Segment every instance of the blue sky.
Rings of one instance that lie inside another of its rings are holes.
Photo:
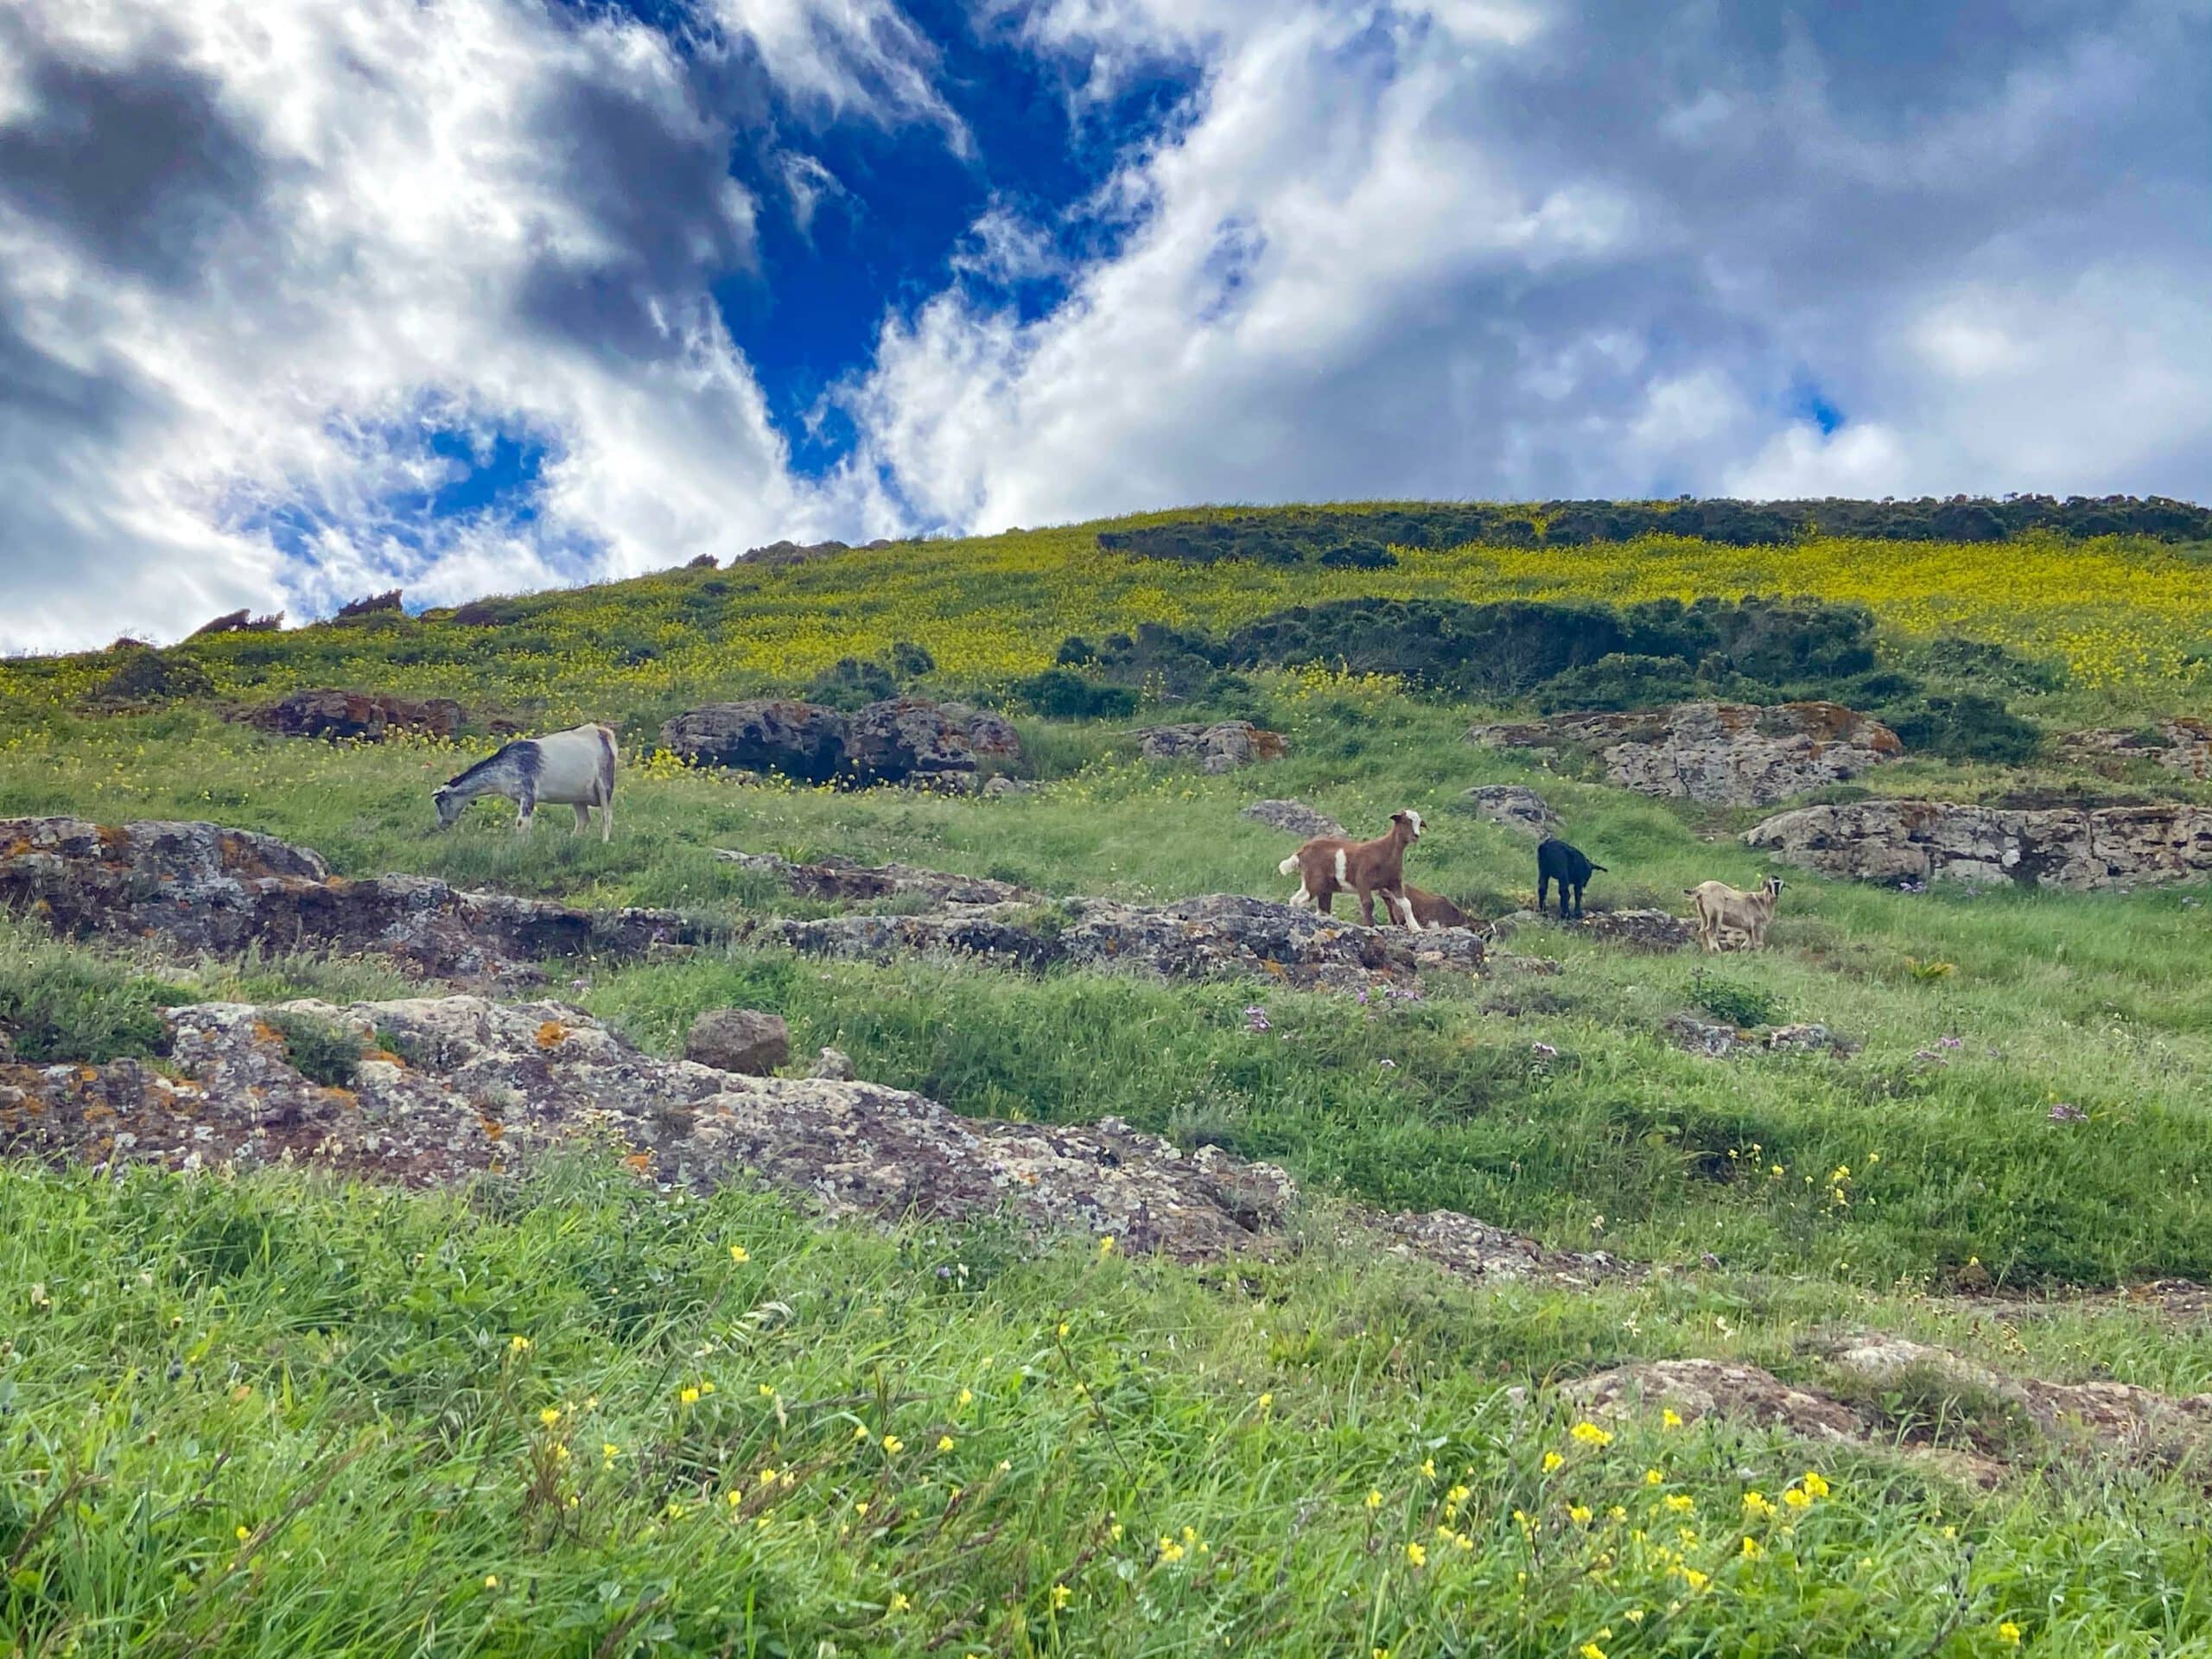
[[[775,540],[980,531],[1193,502],[1379,497],[2101,492],[2212,495],[2212,6],[2201,0],[1729,6],[1714,0],[22,0],[0,12],[0,650],[99,644],[125,628],[163,638],[240,604],[304,619],[396,585],[416,605],[646,570]]]

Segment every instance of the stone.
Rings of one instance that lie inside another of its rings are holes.
[[[987,798],[995,798],[1011,795],[1034,793],[1037,786],[1033,783],[1004,774],[996,774],[986,780],[979,792]]]
[[[920,697],[899,697],[869,704],[851,716],[848,733],[848,764],[859,782],[872,784],[960,779],[975,775],[981,760],[1018,760],[1021,751],[1018,733],[1001,715],[957,703],[938,703]]]
[[[2212,721],[2187,717],[2170,719],[2144,729],[2099,729],[2062,734],[2056,744],[2062,757],[2087,764],[2109,774],[2117,774],[2128,762],[2145,760],[2200,781],[2212,776]]]
[[[1293,799],[1265,799],[1252,803],[1240,810],[1239,816],[1299,837],[1302,841],[1319,836],[1343,837],[1346,832],[1337,820],[1300,801]]]
[[[68,817],[0,819],[0,907],[38,919],[60,936],[138,942],[152,938],[184,950],[232,955],[254,946],[279,951],[305,948],[385,956],[420,973],[465,983],[530,984],[543,977],[536,963],[549,957],[640,958],[660,948],[696,946],[716,938],[715,931],[676,912],[636,909],[593,912],[544,900],[461,890],[434,878],[396,874],[358,880],[333,877],[318,855],[270,836],[198,821],[149,821],[105,826]]]
[[[1733,1422],[1781,1428],[1807,1440],[1835,1443],[1858,1442],[1869,1437],[1870,1426],[1853,1408],[1832,1397],[1788,1384],[1761,1368],[1722,1361],[1694,1358],[1643,1362],[1611,1369],[1561,1384],[1558,1391],[1565,1400],[1592,1416],[1621,1420],[1671,1407],[1688,1425],[1710,1414]]]
[[[787,538],[747,550],[734,565],[741,563],[765,568],[774,568],[817,561],[852,551],[851,546],[840,541],[830,540],[810,544],[800,544]]]
[[[785,699],[761,699],[709,705],[679,715],[663,727],[662,745],[696,764],[781,774],[812,783],[904,784],[956,787],[974,779],[983,760],[1003,763],[1020,760],[1021,744],[1014,728],[998,715],[958,704],[906,696],[878,702],[849,715],[825,706]]]
[[[1470,729],[1468,740],[1487,747],[1525,748],[1556,753],[1564,748],[1598,749],[1609,781],[1648,794],[1720,804],[1772,805],[1810,790],[1851,780],[1902,756],[1904,747],[1892,731],[1871,718],[1833,702],[1810,702],[1770,706],[1705,702],[1635,712],[1567,714],[1535,721],[1479,725]]]
[[[415,1186],[464,1181],[489,1170],[518,1170],[566,1150],[603,1148],[662,1189],[702,1193],[753,1180],[792,1193],[829,1218],[942,1221],[1006,1217],[1028,1228],[1111,1234],[1122,1251],[1189,1262],[1294,1250],[1302,1241],[1299,1188],[1283,1170],[1208,1147],[1188,1152],[1109,1116],[1087,1127],[968,1120],[918,1095],[844,1079],[757,1077],[643,1054],[586,1014],[556,1001],[502,1004],[471,995],[355,1004],[200,1004],[163,1011],[170,1052],[161,1070],[128,1058],[98,1066],[0,1065],[0,1155],[99,1167],[228,1172],[281,1164]],[[1344,1213],[1351,1234],[1459,1274],[1582,1285],[1623,1270],[1608,1257],[1553,1251],[1464,1216],[1388,1217],[1354,1208]],[[322,1087],[299,1075],[273,1019],[305,1014],[353,1031],[364,1053],[347,1087]]]
[[[1257,762],[1282,759],[1287,753],[1287,743],[1281,734],[1260,728],[1249,721],[1162,725],[1138,728],[1134,734],[1140,740],[1140,752],[1147,760],[1198,760],[1204,773],[1220,774]]]
[[[1473,812],[1489,821],[1539,841],[1551,836],[1559,829],[1561,821],[1537,791],[1522,785],[1480,785],[1467,790],[1461,798]]]
[[[813,784],[830,782],[846,774],[848,718],[839,710],[789,699],[759,699],[708,705],[680,715],[664,724],[660,736],[663,746],[691,763],[739,770],[773,772]]]
[[[1745,842],[1794,865],[1830,875],[1894,885],[1923,884],[1936,880],[2085,890],[2188,880],[2212,874],[2212,808],[2178,804],[2126,807],[2016,810],[1921,800],[1873,800],[1793,810],[1766,819],[1745,834]]]
[[[1712,1058],[1724,1058],[1736,1052],[1744,1043],[1743,1034],[1732,1026],[1703,1020],[1686,1013],[1675,1014],[1665,1021],[1662,1029],[1671,1041],[1686,1051]]]
[[[334,690],[301,690],[232,716],[260,729],[283,735],[371,742],[379,741],[396,731],[412,731],[441,740],[452,740],[466,717],[460,703],[449,698],[410,699],[384,694],[367,694]]]
[[[1169,979],[1244,976],[1298,987],[1357,989],[1376,985],[1410,986],[1428,969],[1479,972],[1484,959],[1484,941],[1471,929],[1446,929],[1410,933],[1242,895],[1216,894],[1149,906],[1094,899],[1071,899],[1048,908],[1032,904],[954,905],[921,914],[841,916],[822,918],[761,918],[750,923],[747,937],[820,956],[873,960],[952,955],[1033,972],[1056,966],[1128,969]]]
[[[844,1052],[833,1046],[822,1046],[812,1076],[817,1079],[850,1083],[857,1078],[853,1061]]]
[[[1493,943],[1509,938],[1519,928],[1539,925],[1557,926],[1576,931],[1594,940],[1626,950],[1660,953],[1682,949],[1696,938],[1693,923],[1663,911],[1649,909],[1591,910],[1580,918],[1561,923],[1549,913],[1529,910],[1517,911],[1489,924],[1487,931]]]
[[[779,1015],[741,1007],[703,1011],[693,1022],[686,1039],[685,1059],[725,1071],[752,1076],[768,1076],[787,1062],[791,1054],[788,1023]]]
[[[755,855],[731,849],[716,849],[716,857],[777,880],[795,895],[831,902],[858,903],[919,895],[937,904],[985,905],[1033,899],[1036,895],[1012,882],[931,870],[897,862],[871,868],[835,855],[813,864],[798,864],[769,855]]]
[[[1846,1055],[1858,1052],[1859,1046],[1833,1033],[1827,1026],[1817,1022],[1801,1022],[1772,1027],[1764,1033],[1764,1045],[1771,1052],[1782,1053],[1830,1053]]]

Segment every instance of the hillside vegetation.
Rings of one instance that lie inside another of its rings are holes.
[[[2086,1446],[2031,1424],[2002,1377],[2115,1382],[2176,1397],[2212,1391],[2212,1329],[2186,1298],[2113,1294],[2212,1269],[2212,1001],[2201,888],[1897,890],[1791,873],[1767,953],[1632,955],[1572,928],[1522,923],[1484,976],[1435,973],[1400,997],[925,960],[834,963],[758,945],[554,969],[553,991],[664,1054],[702,1010],[739,1004],[785,1015],[798,1055],[834,1044],[862,1077],[979,1116],[1134,1127],[1289,1168],[1316,1206],[1300,1251],[1192,1268],[996,1226],[827,1227],[762,1190],[671,1199],[594,1156],[444,1193],[401,1192],[276,1169],[232,1179],[0,1166],[0,1653],[994,1654],[2167,1654],[2212,1644],[2202,1536],[2207,1447]],[[2206,713],[2212,573],[2187,513],[1999,524],[2005,538],[1934,542],[1875,505],[1764,543],[1656,534],[1664,505],[1198,512],[645,577],[601,587],[0,665],[0,817],[207,818],[314,847],[341,876],[416,871],[469,887],[743,918],[823,912],[715,851],[905,863],[1137,902],[1222,892],[1284,899],[1290,837],[1238,815],[1257,798],[1297,798],[1366,836],[1408,804],[1428,818],[1408,874],[1490,919],[1533,897],[1531,842],[1466,809],[1471,785],[1531,784],[1599,861],[1592,905],[1684,911],[1683,888],[1768,873],[1736,834],[1765,812],[1632,794],[1580,763],[1467,743],[1472,722],[1695,696],[1827,696],[1879,712],[1906,735],[1907,758],[1836,791],[1989,802],[2212,802],[2212,784],[2140,761],[2092,772],[2056,736]],[[658,749],[661,721],[698,703],[776,692],[849,703],[890,690],[988,702],[1015,719],[1032,791],[991,798],[806,786],[690,766]],[[222,960],[55,939],[32,914],[0,920],[0,1026],[25,1064],[162,1063],[162,1008],[188,1002],[428,995],[382,959],[276,953]],[[524,841],[492,805],[438,834],[428,795],[512,722],[531,730],[584,718],[616,724],[626,747],[613,842],[571,838],[557,808]],[[1742,1363],[1847,1402],[1881,1432],[1826,1442],[1746,1420],[1589,1415],[1556,1389],[1612,1366],[1682,1357]],[[1642,1269],[1592,1287],[1475,1284],[1347,1244],[1328,1217],[1345,1204],[1455,1211]],[[460,699],[462,737],[332,746],[226,721],[239,706],[319,686]],[[1141,758],[1136,724],[1249,717],[1287,737],[1288,758],[1217,777]],[[1837,1368],[1824,1339],[1868,1328],[1942,1346],[1989,1370],[1982,1384],[1914,1370],[1875,1388]],[[1681,1014],[1735,1027],[1819,1021],[1849,1053],[1686,1053],[1666,1028]],[[1449,547],[1391,539],[1455,512],[1531,528]],[[1162,550],[1191,524],[1228,525],[1229,557]]]

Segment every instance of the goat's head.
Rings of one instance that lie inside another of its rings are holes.
[[[1786,884],[1778,876],[1769,876],[1764,885],[1764,890],[1770,899],[1777,899]]]
[[[441,829],[449,829],[458,821],[468,804],[468,798],[460,793],[450,782],[435,791],[432,798]]]
[[[1423,830],[1423,823],[1421,813],[1412,809],[1405,809],[1393,814],[1390,821],[1395,831],[1408,842],[1418,840]]]

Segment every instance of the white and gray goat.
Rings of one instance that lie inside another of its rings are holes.
[[[436,789],[433,798],[442,828],[451,828],[475,798],[488,795],[511,799],[518,805],[517,830],[527,835],[538,803],[574,806],[576,835],[588,831],[592,807],[599,809],[603,843],[610,840],[618,752],[614,733],[604,725],[588,724],[542,736],[513,741]]]

